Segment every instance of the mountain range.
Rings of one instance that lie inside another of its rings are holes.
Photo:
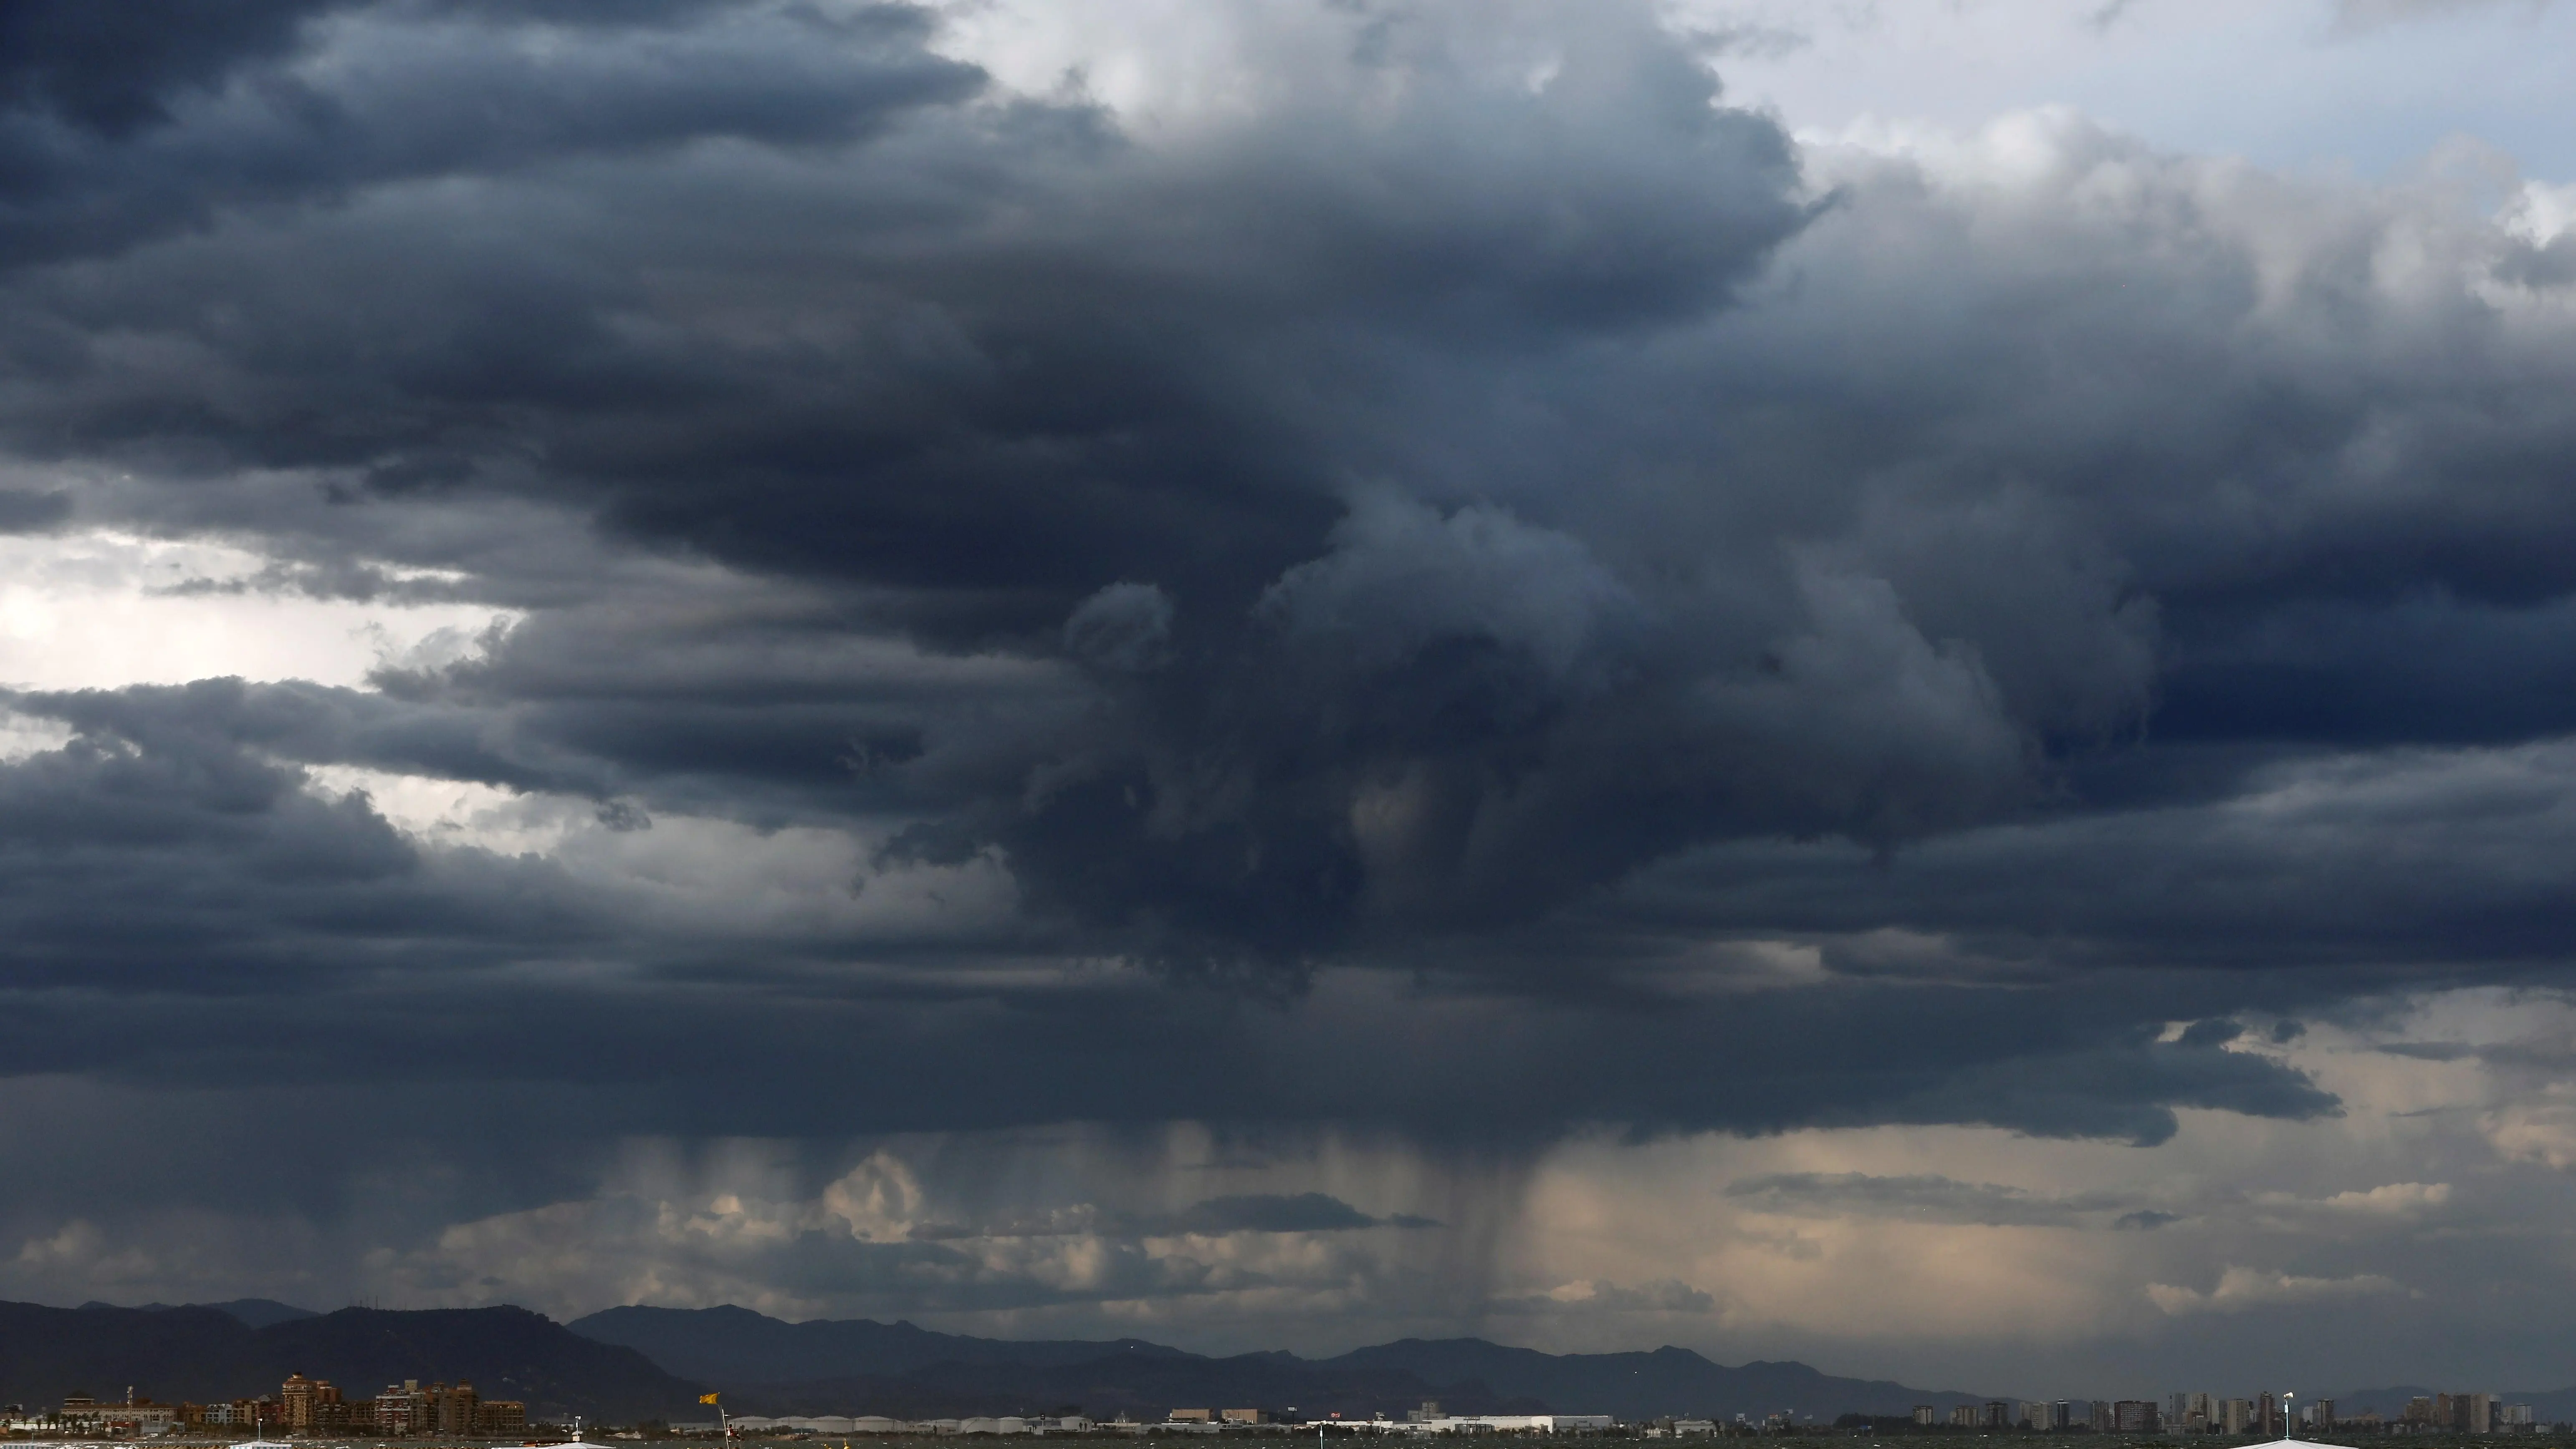
[[[333,1381],[354,1398],[405,1378],[472,1382],[487,1397],[525,1400],[533,1418],[695,1419],[700,1392],[721,1388],[736,1411],[774,1414],[880,1412],[906,1417],[1066,1409],[1157,1418],[1174,1406],[1255,1406],[1306,1413],[1400,1414],[1432,1398],[1453,1412],[1597,1412],[1633,1418],[1662,1414],[1903,1413],[1913,1405],[1973,1402],[1975,1396],[1830,1376],[1797,1362],[1720,1366],[1689,1350],[1559,1356],[1472,1339],[1402,1340],[1317,1360],[1277,1351],[1213,1357],[1141,1340],[992,1340],[866,1320],[786,1322],[737,1307],[701,1309],[615,1308],[562,1325],[518,1307],[407,1311],[352,1308],[322,1314],[267,1299],[215,1304],[57,1307],[0,1302],[0,1402],[51,1404],[74,1392],[120,1398],[129,1386],[153,1399],[209,1401],[270,1392],[290,1372]]]
[[[1721,1366],[1689,1350],[1667,1347],[1649,1352],[1556,1355],[1474,1339],[1402,1340],[1317,1360],[1271,1351],[1214,1358],[1140,1340],[989,1340],[864,1320],[782,1322],[735,1306],[697,1310],[625,1306],[574,1320],[571,1331],[642,1352],[675,1374],[729,1388],[733,1402],[775,1413],[876,1411],[899,1415],[1069,1407],[1157,1416],[1174,1406],[1256,1406],[1309,1413],[1399,1414],[1431,1398],[1453,1412],[1592,1412],[1635,1418],[1664,1414],[1753,1415],[1782,1410],[1826,1419],[1845,1412],[1904,1414],[1915,1405],[1977,1402],[1974,1395],[1829,1376],[1798,1362]]]
[[[401,1379],[472,1381],[486,1397],[523,1399],[536,1419],[696,1419],[699,1393],[721,1389],[735,1411],[777,1414],[880,1412],[903,1417],[1067,1409],[1158,1418],[1171,1407],[1254,1406],[1305,1413],[1400,1414],[1431,1398],[1452,1412],[1555,1412],[1756,1417],[1781,1410],[1822,1419],[1850,1412],[1899,1416],[1924,1403],[1943,1411],[1984,1396],[1827,1375],[1799,1362],[1755,1362],[1729,1368],[1688,1350],[1557,1355],[1470,1338],[1400,1340],[1317,1359],[1276,1351],[1212,1357],[1142,1340],[994,1340],[868,1320],[781,1321],[743,1308],[614,1308],[563,1324],[518,1307],[401,1311],[352,1308],[322,1314],[265,1298],[213,1304],[62,1308],[0,1302],[0,1401],[50,1405],[71,1392],[118,1398],[130,1386],[154,1399],[206,1401],[271,1392],[289,1372],[330,1379],[354,1398]],[[2340,1411],[2396,1413],[2427,1388],[2399,1386],[2334,1394]],[[2576,1420],[2576,1389],[2502,1392],[2500,1401],[2532,1404],[2541,1421]]]
[[[212,1401],[273,1392],[290,1372],[331,1380],[353,1399],[403,1379],[471,1381],[485,1398],[523,1400],[533,1417],[628,1419],[682,1415],[695,1408],[698,1389],[636,1351],[578,1335],[540,1315],[515,1307],[456,1310],[386,1311],[355,1307],[318,1315],[259,1299],[232,1304],[120,1308],[97,1303],[74,1309],[0,1302],[0,1401],[47,1406],[74,1392],[121,1400],[128,1388],[160,1401]]]

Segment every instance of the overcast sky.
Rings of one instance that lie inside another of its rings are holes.
[[[1676,0],[270,1],[131,7],[52,0],[0,9],[0,1258],[0,1298],[529,1306],[566,1317],[629,1301],[1307,1352],[1461,1332],[1562,1351],[1656,1345],[2017,1396],[2565,1385],[2576,1322],[2576,89],[2576,6],[2431,0]]]

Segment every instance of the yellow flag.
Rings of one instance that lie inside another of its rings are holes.
[[[701,1404],[712,1405],[718,1403],[719,1393],[709,1393],[701,1396],[699,1400]]]

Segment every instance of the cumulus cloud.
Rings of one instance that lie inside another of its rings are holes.
[[[1598,1279],[1566,1284],[1542,1294],[1498,1300],[1488,1310],[1503,1315],[1586,1314],[1605,1313],[1709,1314],[1717,1309],[1715,1296],[1678,1279],[1664,1279],[1631,1286]]]
[[[987,1218],[970,1192],[919,1165],[1008,1146],[915,1140],[903,1147],[881,1147],[814,1188],[800,1190],[792,1162],[749,1145],[693,1169],[650,1151],[626,1151],[601,1192],[449,1224],[408,1249],[379,1254],[371,1270],[403,1291],[446,1303],[534,1299],[563,1313],[597,1302],[650,1302],[686,1306],[736,1302],[797,1318],[829,1313],[966,1315],[1239,1313],[1270,1299],[1322,1309],[1421,1256],[1400,1233],[1380,1237],[1357,1230],[1437,1228],[1419,1215],[1372,1216],[1322,1192],[1222,1194],[1170,1212],[1135,1204],[1133,1173],[1091,1171],[1061,1156],[1056,1165],[1110,1193],[1105,1199],[988,1202],[1005,1214]],[[75,1224],[62,1240],[95,1255],[98,1230]]]
[[[2349,1190],[2321,1199],[2319,1205],[2330,1211],[2400,1216],[2419,1215],[2448,1203],[2453,1193],[2450,1184],[2436,1183],[2405,1182],[2387,1184],[2364,1190]]]
[[[1275,7],[1238,16],[1266,80],[1161,122],[960,60],[956,14],[905,4],[374,4],[251,5],[153,28],[48,4],[0,20],[0,703],[0,1068],[20,1087],[338,1093],[406,1123],[457,1091],[529,1132],[483,1172],[468,1134],[418,1129],[454,1194],[347,1255],[421,1296],[483,1291],[1001,1313],[1233,1294],[1349,1309],[1414,1273],[1451,1319],[1490,1301],[1718,1316],[1699,1267],[1490,1272],[1500,1210],[1290,1174],[1159,1193],[958,1191],[955,1162],[844,1149],[888,1133],[1151,1132],[1185,1118],[1246,1132],[1382,1131],[1421,1155],[1491,1153],[1498,1197],[1554,1142],[1944,1127],[2164,1150],[2209,1115],[2324,1133],[2381,1069],[2523,1073],[2470,1106],[2486,1162],[2567,1164],[2561,1063],[2339,1056],[2314,1039],[2414,991],[2561,985],[2576,818],[2576,517],[2562,482],[2576,433],[2566,189],[2499,174],[2478,205],[2434,169],[2374,183],[2165,152],[2064,110],[1803,146],[1712,71],[1779,38],[1676,32],[1647,4]],[[1716,1193],[1788,1261],[1835,1226],[2190,1229],[2109,1237],[2169,1316],[2395,1290],[2356,1266],[2258,1273],[2271,1245],[2175,1247],[2237,1209],[2367,1234],[2469,1207],[2478,1164],[2371,1165],[2247,1205],[2129,1186],[2029,1189],[2008,1165],[1773,1163]],[[830,1169],[680,1184],[553,1177],[566,1143],[754,1138],[804,1142]],[[67,1186],[12,1221],[24,1282],[58,1285],[122,1259],[102,1204]],[[277,1218],[413,1212],[315,1180]],[[240,1242],[171,1216],[168,1241]]]
[[[2161,1283],[2149,1284],[2146,1294],[2159,1310],[2174,1316],[2207,1313],[2240,1313],[2268,1307],[2323,1301],[2370,1299],[2405,1295],[2408,1290],[2385,1276],[2365,1274],[2339,1278],[2305,1277],[2229,1265],[2221,1274],[2215,1286],[2207,1291]]]

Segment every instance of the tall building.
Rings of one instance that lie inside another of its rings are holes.
[[[1978,1426],[1981,1412],[1978,1406],[1973,1404],[1963,1404],[1952,1407],[1948,1421],[1952,1427],[1973,1428]]]
[[[1919,1426],[1933,1426],[1936,1422],[1934,1405],[1915,1405],[1912,1411],[1912,1422]]]
[[[431,1422],[432,1409],[417,1380],[405,1380],[399,1385],[390,1385],[375,1398],[376,1431],[389,1437],[424,1432]]]
[[[2535,1421],[2533,1405],[2526,1403],[2502,1406],[2499,1415],[2499,1426],[2514,1429],[2528,1429]]]
[[[2330,1430],[2336,1421],[2336,1407],[2334,1399],[2320,1398],[2311,1404],[2311,1421],[2318,1430]]]
[[[2008,1401],[1989,1401],[1984,1405],[1980,1420],[1980,1426],[1991,1429],[2009,1428],[2013,1422],[2013,1405]]]
[[[2158,1428],[2157,1406],[2150,1400],[2116,1401],[2114,1407],[2115,1433],[2155,1433]]]
[[[2092,1401],[2089,1406],[2088,1427],[2096,1432],[2111,1433],[2116,1427],[2114,1405],[2109,1401]]]
[[[328,1380],[311,1380],[297,1372],[286,1379],[280,1390],[278,1420],[285,1428],[306,1433],[332,1432],[348,1428],[350,1418],[341,1392]]]
[[[428,1392],[430,1407],[430,1429],[439,1435],[451,1437],[467,1437],[476,1433],[478,1428],[476,1409],[479,1397],[470,1383],[461,1381],[455,1385],[435,1384]]]
[[[2225,1401],[2222,1418],[2222,1431],[2230,1435],[2244,1435],[2253,1429],[2255,1405],[2250,1399],[2232,1398]]]

